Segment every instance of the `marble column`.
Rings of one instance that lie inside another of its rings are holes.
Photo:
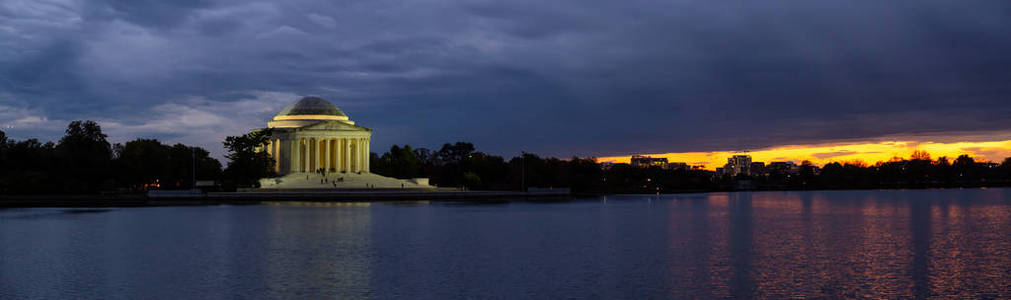
[[[358,138],[354,138],[354,172],[356,172],[360,171],[361,166],[360,161],[361,156],[360,154],[361,146]]]
[[[359,137],[358,142],[358,148],[359,158],[358,171],[364,171],[364,162],[366,159],[364,143],[364,139]]]
[[[291,146],[291,158],[290,173],[295,173],[300,172],[300,166],[299,162],[300,152],[300,148],[299,139],[296,137],[290,140]]]
[[[344,146],[341,143],[341,139],[339,138],[335,138],[334,141],[334,170],[338,172],[336,173],[341,173],[341,168],[344,167],[344,162],[341,162],[341,150]]]
[[[351,165],[353,167],[352,172],[357,172],[358,170],[359,164],[359,160],[358,162],[359,156],[358,151],[360,147],[359,146],[357,142],[357,138],[353,138],[349,141],[353,146],[353,147],[352,151],[349,156],[350,159],[354,161]]]
[[[277,151],[277,147],[279,143],[276,139],[271,138],[269,145],[268,151],[271,157],[273,164],[273,170],[276,174],[278,172],[279,164],[278,158],[279,156],[279,151]]]
[[[311,154],[310,149],[311,149],[309,144],[310,140],[307,138],[301,138],[300,141],[301,146],[300,147],[300,158],[301,166],[300,168],[301,172],[309,172],[310,168],[310,164]]]
[[[299,138],[299,146],[298,150],[299,160],[299,172],[303,172],[307,171],[307,166],[308,148],[306,144],[306,138]]]
[[[325,172],[329,172],[330,164],[330,140],[328,139],[324,139],[323,142],[324,157],[324,162],[323,167],[325,170]]]
[[[330,168],[332,168],[335,172],[337,169],[337,143],[335,139],[330,139],[328,144],[328,148],[330,152]]]
[[[350,173],[351,173],[351,139],[347,138],[343,138],[344,140],[344,171]]]

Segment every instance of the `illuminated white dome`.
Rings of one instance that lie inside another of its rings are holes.
[[[305,97],[289,105],[279,112],[277,116],[313,115],[318,115],[339,116],[348,117],[337,106],[326,100],[318,97]]]
[[[269,128],[291,128],[300,127],[313,124],[322,121],[337,121],[351,125],[355,123],[349,120],[349,117],[335,105],[324,99],[317,97],[305,97],[287,106],[278,113],[268,125]]]

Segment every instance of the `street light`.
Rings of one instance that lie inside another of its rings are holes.
[[[523,151],[521,151],[521,190],[522,192],[526,192],[525,183],[525,154],[527,154]]]
[[[191,189],[195,189],[196,187],[195,172],[195,151],[196,147],[191,147],[191,180],[192,186],[191,184]]]

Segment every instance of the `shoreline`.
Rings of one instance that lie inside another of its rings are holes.
[[[432,191],[372,190],[330,191],[320,190],[286,191],[216,192],[196,195],[180,195],[153,197],[143,194],[109,195],[10,195],[0,196],[0,208],[64,207],[69,208],[102,207],[143,207],[176,206],[235,205],[254,205],[266,202],[379,202],[402,201],[435,201],[492,202],[504,199],[550,200],[571,199],[574,195],[565,188],[554,191],[523,192],[513,191]]]
[[[574,198],[619,195],[655,195],[636,193],[571,193],[566,190],[561,190],[554,192],[484,191],[438,191],[364,190],[326,191],[315,190],[295,191],[267,191],[249,192],[213,192],[194,196],[150,197],[144,194],[86,195],[0,195],[0,209],[11,208],[83,208],[128,207],[195,206],[228,205],[257,205],[269,202],[376,202],[423,201],[472,202],[476,203],[491,202],[499,202],[505,199],[521,199],[533,201],[566,201]],[[798,192],[873,191],[959,190],[1007,189],[1011,187],[1001,186],[987,187],[921,188],[838,189],[786,189],[764,190],[693,190],[677,191],[658,194],[663,195],[721,193],[746,192]]]

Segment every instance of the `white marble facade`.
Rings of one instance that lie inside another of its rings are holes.
[[[280,176],[296,173],[312,173],[322,170],[328,173],[369,173],[369,144],[372,133],[371,129],[358,126],[345,114],[333,104],[326,100],[316,97],[305,97],[286,107],[267,124],[273,130],[270,140],[264,148],[275,160],[275,170]]]

